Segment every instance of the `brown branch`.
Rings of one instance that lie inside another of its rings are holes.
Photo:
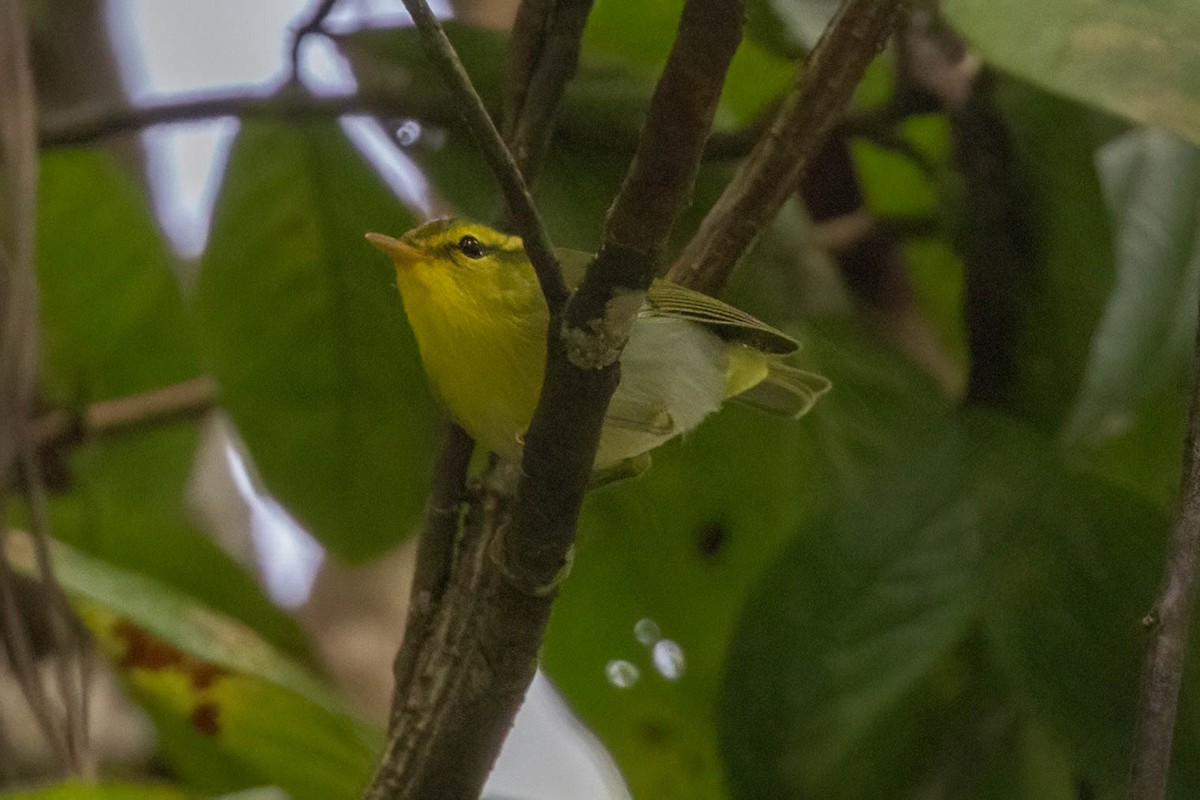
[[[428,640],[452,570],[466,491],[465,483],[474,443],[463,429],[451,421],[446,428],[435,464],[428,513],[420,538],[402,643],[393,666],[395,689],[388,730],[393,730],[401,718],[420,654]],[[506,94],[505,140],[527,179],[544,156],[546,147],[514,148],[512,139],[520,133],[545,125],[548,142],[550,125],[566,84],[575,70],[586,7],[580,20],[566,28],[559,14],[556,26],[550,26],[546,18],[554,11],[553,2],[527,0],[520,6],[510,43],[510,63]],[[536,75],[552,74],[552,80],[540,79],[542,84],[557,85],[557,91],[539,91],[538,101],[525,103],[526,91]],[[548,26],[556,29],[554,46],[544,47]],[[569,12],[576,12],[580,2],[564,3]],[[555,56],[540,57],[548,48]],[[481,497],[475,493],[476,510]]]
[[[381,92],[359,92],[353,95],[320,97],[288,92],[268,97],[244,90],[237,93],[202,93],[177,95],[165,101],[149,105],[114,108],[106,106],[83,107],[44,117],[39,125],[39,143],[43,149],[87,144],[108,137],[158,125],[225,117],[268,117],[286,119],[330,118],[350,114],[369,114],[394,117],[409,116],[435,123],[447,124],[459,118],[445,103]]]
[[[510,41],[510,56],[505,98],[505,139],[526,181],[532,184],[552,137],[556,114],[567,85],[577,70],[582,33],[592,5],[592,0],[526,0],[519,6]]]
[[[845,0],[816,46],[808,63],[801,68],[793,87],[771,125],[702,222],[699,229],[670,270],[669,277],[676,282],[710,291],[724,283],[730,272],[796,188],[811,155],[816,151],[843,109],[871,59],[879,52],[891,31],[899,0]]]
[[[1193,387],[1183,459],[1182,482],[1164,566],[1162,584],[1150,619],[1152,626],[1144,660],[1133,740],[1127,799],[1132,800],[1160,800],[1166,797],[1173,736],[1192,611],[1195,605],[1198,564],[1200,560],[1200,334],[1198,330],[1193,367]]]
[[[605,247],[564,317],[578,322],[559,329],[563,314],[554,314],[549,342],[547,376],[526,444],[515,509],[509,514],[513,491],[505,486],[488,488],[472,510],[433,629],[416,656],[417,670],[400,705],[404,711],[389,739],[379,770],[366,794],[370,798],[475,798],[536,669],[537,655],[557,584],[572,547],[576,517],[594,457],[604,412],[618,377],[616,361],[638,303],[605,308],[608,299],[623,295],[637,296],[652,278],[657,254],[674,218],[687,199],[728,63],[740,37],[741,2],[727,0],[691,0],[685,8],[676,45],[654,97],[637,157],[606,226]],[[635,230],[629,219],[637,214],[646,230]],[[598,309],[589,319],[584,311]]]
[[[45,602],[56,647],[58,689],[61,699],[61,714],[54,706],[33,662],[27,626],[15,616],[12,575],[6,564],[0,571],[0,607],[3,644],[17,675],[21,688],[47,738],[63,766],[78,775],[90,772],[83,693],[68,664],[75,650],[70,611],[47,554],[49,523],[30,420],[38,372],[39,350],[38,289],[34,267],[34,234],[37,187],[36,103],[29,42],[29,27],[22,0],[0,0],[0,106],[5,112],[0,117],[0,510],[6,507],[9,477],[20,473],[24,478]],[[0,547],[8,531],[0,525]]]
[[[47,412],[34,423],[36,443],[42,448],[117,435],[173,423],[201,416],[216,406],[218,386],[211,377],[201,376],[196,378],[138,394],[97,402],[89,405],[80,413],[62,409]]]
[[[459,425],[449,421],[445,428],[435,465],[425,521],[418,544],[404,633],[393,666],[395,692],[389,718],[389,733],[393,732],[405,710],[404,706],[419,657],[432,632],[432,626],[442,602],[454,562],[455,543],[459,532],[466,492],[465,483],[475,443]]]

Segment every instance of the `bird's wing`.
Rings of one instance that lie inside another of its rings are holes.
[[[796,341],[784,333],[737,308],[705,294],[662,280],[657,280],[652,283],[647,296],[647,307],[642,311],[642,315],[661,315],[684,319],[708,326],[723,339],[746,344],[768,353],[784,355],[795,351],[799,348]]]
[[[798,350],[798,343],[786,334],[739,309],[703,293],[683,287],[659,278],[652,283],[642,315],[669,316],[689,320],[709,327],[721,338],[750,345],[765,352],[784,355]],[[582,251],[558,248],[556,252],[567,284],[572,290],[578,287],[589,264],[594,258],[592,254]]]

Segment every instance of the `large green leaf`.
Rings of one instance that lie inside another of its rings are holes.
[[[974,419],[976,491],[985,538],[986,628],[990,646],[1011,683],[1027,696],[1034,711],[1070,754],[1078,772],[1101,791],[1118,791],[1125,778],[1139,670],[1147,633],[1141,621],[1153,603],[1169,521],[1164,512],[1114,485],[1065,470],[1049,440],[990,417]],[[1195,688],[1200,685],[1200,666],[1193,660],[1185,679],[1174,746],[1172,797],[1194,797],[1200,794],[1200,707]]]
[[[170,758],[179,775],[197,788],[208,791],[230,791],[266,784],[278,785],[295,798],[327,799],[356,797],[367,778],[377,743],[375,733],[343,711],[329,689],[307,670],[282,655],[245,626],[198,604],[192,599],[146,577],[114,567],[63,546],[54,548],[55,572],[98,645],[157,724],[159,749]],[[32,543],[27,536],[11,536],[4,555],[23,573],[35,574]]]
[[[156,228],[146,200],[102,151],[56,151],[42,157],[38,225],[38,259],[45,352],[43,388],[47,401],[61,407],[143,392],[197,376],[197,362],[192,334],[167,249]],[[304,640],[296,625],[264,598],[255,580],[188,523],[183,503],[184,486],[191,468],[197,432],[195,423],[178,423],[118,438],[87,442],[72,449],[66,461],[65,487],[52,501],[54,535],[106,560],[155,577],[249,623],[270,640],[298,653]]]
[[[585,507],[574,569],[555,608],[545,650],[545,668],[574,708],[612,751],[635,797],[704,799],[725,797],[722,761],[717,745],[715,704],[728,640],[747,592],[795,529],[826,505],[837,483],[861,480],[866,460],[900,445],[898,432],[925,429],[946,409],[932,384],[850,328],[833,324],[809,332],[800,362],[832,377],[835,387],[810,416],[796,423],[733,405],[686,439],[656,450],[654,467],[639,479],[610,487],[589,497]],[[657,656],[667,675],[655,668],[655,653],[635,636],[635,628],[648,641],[654,629],[681,648],[686,665],[678,679],[669,678],[672,645],[661,644]],[[618,684],[631,664],[642,677],[624,689],[605,678],[611,666]]]
[[[904,457],[845,494],[827,513],[807,519],[748,601],[729,652],[728,673],[721,708],[722,741],[737,798],[797,797],[848,798],[899,797],[934,780],[929,767],[947,759],[930,756],[935,744],[945,746],[946,728],[972,674],[959,652],[978,615],[979,525],[964,476],[961,437],[949,431],[915,444]]]
[[[1200,280],[1200,149],[1165,132],[1144,129],[1133,131],[1104,147],[1099,160],[1117,235],[1117,280],[1093,339],[1084,381],[1063,436],[1069,446],[1094,446],[1128,430],[1145,400],[1173,384],[1191,362]]]
[[[1049,3],[1033,0],[994,2],[987,0],[947,0],[940,6],[949,19],[991,63],[1048,89],[1142,122],[1167,128],[1196,143],[1200,143],[1200,17],[1192,0],[1144,0],[1134,3],[1117,0],[1059,0]]]
[[[401,234],[414,220],[348,142],[336,123],[247,123],[233,146],[202,265],[196,301],[209,363],[220,381],[222,395],[268,487],[324,545],[346,559],[364,559],[391,547],[411,531],[424,502],[436,415],[412,337],[404,323],[391,265],[362,239],[367,230]]]
[[[1049,433],[1058,430],[1069,411],[1082,378],[1086,356],[1112,282],[1114,260],[1111,229],[1094,162],[1095,115],[1081,107],[1010,79],[996,83],[995,102],[1001,117],[974,121],[990,138],[984,151],[966,151],[967,156],[991,162],[987,184],[962,187],[973,200],[958,199],[973,216],[962,221],[968,260],[992,272],[979,278],[992,281],[991,313],[1002,309],[1013,329],[1015,366],[1007,409]],[[981,143],[964,140],[961,146]]]

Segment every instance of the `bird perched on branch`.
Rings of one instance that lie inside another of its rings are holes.
[[[366,239],[393,259],[405,311],[413,329],[426,372],[457,422],[480,444],[504,458],[517,459],[543,383],[549,311],[521,239],[473,222],[443,218],[429,222],[397,238],[370,232]],[[661,280],[654,280],[636,317],[621,357],[620,381],[607,411],[593,468],[603,470],[624,463],[645,465],[644,454],[671,438],[690,430],[731,398],[789,417],[803,416],[831,386],[826,378],[784,362],[799,347],[794,339],[738,309],[704,294]],[[557,251],[568,285],[577,285],[590,256],[573,251]]]

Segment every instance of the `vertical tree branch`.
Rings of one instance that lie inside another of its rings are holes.
[[[732,269],[798,185],[808,161],[840,114],[870,61],[883,46],[891,30],[899,0],[845,0],[817,44],[808,63],[801,67],[792,89],[772,124],[739,168],[669,272],[670,280],[710,292],[724,283]]]
[[[24,477],[39,554],[39,566],[43,594],[57,651],[59,690],[62,696],[61,720],[35,670],[24,621],[15,614],[11,570],[0,568],[0,601],[4,643],[19,678],[24,693],[51,744],[70,771],[88,772],[83,690],[68,666],[75,649],[70,613],[46,553],[47,520],[31,415],[39,363],[38,318],[39,297],[34,266],[34,231],[37,197],[37,139],[35,98],[29,43],[30,29],[22,0],[0,0],[0,127],[0,509],[5,509],[11,478],[19,472]],[[0,520],[0,547],[6,534],[6,526]]]
[[[1192,612],[1196,601],[1197,566],[1200,561],[1200,332],[1198,328],[1193,368],[1193,386],[1183,458],[1182,482],[1165,561],[1161,588],[1150,617],[1152,625],[1144,661],[1133,740],[1127,797],[1131,800],[1160,800],[1166,797],[1173,737]]]
[[[505,139],[527,183],[532,185],[552,137],[555,116],[568,83],[577,70],[581,38],[593,0],[526,0],[519,6],[510,41],[509,63],[504,104]]]
[[[537,655],[559,577],[574,541],[574,526],[596,448],[604,412],[618,375],[616,361],[639,303],[608,303],[624,294],[638,297],[654,273],[655,259],[675,217],[688,196],[727,67],[740,37],[741,3],[734,0],[692,0],[686,5],[676,45],[653,99],[637,157],[606,225],[605,248],[564,318],[578,321],[560,328],[561,314],[554,314],[549,341],[547,379],[528,435],[516,509],[510,516],[511,489],[490,489],[474,507],[433,629],[416,656],[416,669],[380,766],[366,796],[370,798],[475,798],[536,669]],[[641,215],[645,230],[631,224],[629,215]]]
[[[449,421],[445,427],[434,468],[425,522],[419,539],[403,637],[393,665],[395,691],[389,718],[389,732],[393,731],[404,711],[403,703],[415,672],[418,658],[444,596],[450,576],[463,508],[466,478],[475,443],[461,426]]]

